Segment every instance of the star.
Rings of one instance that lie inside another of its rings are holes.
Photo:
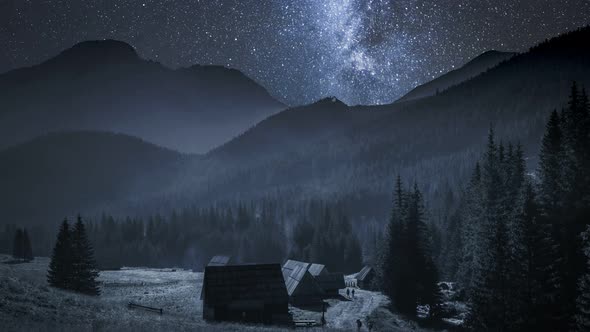
[[[590,24],[590,2],[582,0],[483,0],[479,1],[455,0],[215,0],[185,1],[173,0],[117,1],[97,1],[90,0],[68,1],[49,0],[45,1],[0,1],[0,72],[38,63],[81,41],[95,39],[118,39],[133,45],[142,57],[160,62],[172,68],[202,64],[216,64],[236,68],[260,83],[278,99],[290,105],[306,104],[327,96],[335,96],[350,105],[391,103],[416,86],[460,66],[483,52],[493,49],[505,51],[524,51],[535,44],[560,33]]]

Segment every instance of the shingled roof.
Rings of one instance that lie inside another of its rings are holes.
[[[311,274],[315,277],[319,276],[320,274],[324,274],[328,272],[325,266],[326,265],[313,263],[313,264],[310,265],[308,269]]]
[[[283,303],[288,300],[288,296],[287,292],[279,264],[254,264],[250,265],[208,266],[205,269],[203,286],[204,298],[207,304],[211,306],[236,303],[261,302],[265,304],[278,304]]]
[[[208,266],[224,266],[229,264],[231,260],[231,256],[219,255],[215,255],[217,256],[212,257],[208,264]]]
[[[292,295],[295,290],[303,279],[308,270],[309,263],[293,260],[289,260],[282,266],[282,272],[287,290],[289,295]]]
[[[362,281],[371,273],[372,269],[370,266],[365,266],[361,271],[357,273],[356,278],[357,280]]]

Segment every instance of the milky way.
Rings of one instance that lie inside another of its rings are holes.
[[[197,64],[219,64],[239,69],[262,84],[277,98],[291,105],[305,104],[326,96],[335,96],[350,104],[379,104],[392,102],[412,88],[458,66],[489,49],[522,51],[542,40],[590,23],[590,1],[584,0],[469,0],[252,0],[236,1],[192,0],[99,1],[93,0],[55,1],[0,0],[0,72],[37,63],[80,41],[91,39],[119,39],[134,45],[141,56],[175,67]]]

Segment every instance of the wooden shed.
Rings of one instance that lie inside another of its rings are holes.
[[[282,271],[290,302],[295,305],[312,305],[321,302],[325,294],[313,276],[309,273],[308,269],[310,264],[308,263],[292,260],[288,260],[283,266]]]
[[[275,324],[288,324],[292,322],[288,310],[289,299],[286,287],[284,282],[280,264],[254,264],[248,265],[206,266],[203,284],[203,319],[211,321],[232,321],[252,323]]]
[[[358,272],[355,278],[357,287],[361,288],[362,289],[371,289],[375,273],[373,269],[369,266],[365,266],[360,272]]]
[[[339,290],[346,288],[344,278],[344,273],[325,273],[317,276],[316,279],[317,282],[320,287],[324,291],[325,295],[334,297],[339,295]]]

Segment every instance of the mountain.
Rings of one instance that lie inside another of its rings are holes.
[[[0,75],[0,147],[6,147],[48,132],[62,130],[93,130],[118,132],[139,137],[163,146],[185,152],[202,153],[231,139],[259,121],[281,110],[284,106],[271,97],[265,89],[238,71],[219,66],[196,66],[174,70],[164,67],[158,63],[141,59],[131,45],[118,41],[106,40],[82,42],[37,66],[19,69]]]
[[[506,52],[502,52],[493,50],[484,53],[473,59],[458,69],[449,72],[425,84],[418,86],[402,97],[397,101],[400,102],[418,99],[435,95],[453,86],[468,80],[492,68],[516,55],[518,53]]]
[[[272,197],[287,205],[315,198],[340,203],[345,213],[355,220],[386,220],[395,175],[400,174],[407,183],[418,180],[429,204],[442,203],[437,197],[453,197],[468,176],[485,143],[490,124],[502,142],[520,141],[528,157],[538,155],[540,141],[549,112],[566,104],[572,80],[590,88],[590,47],[586,42],[590,37],[590,28],[584,28],[547,41],[437,95],[390,105],[350,107],[331,97],[307,106],[292,108],[270,116],[233,139],[203,155],[183,155],[122,135],[77,132],[49,135],[0,152],[0,198],[8,220],[20,218],[32,222],[61,219],[65,213],[97,214],[103,211],[133,216],[195,205],[203,206],[239,200],[248,202]],[[528,158],[529,169],[535,170],[536,159]],[[441,205],[430,205],[432,211],[445,208]]]
[[[0,202],[2,202],[2,217],[5,222],[44,223],[57,223],[65,216],[101,210],[123,201],[134,204],[154,193],[158,192],[169,185],[171,176],[189,157],[126,135],[100,132],[81,132],[70,132],[52,133],[0,151]]]
[[[590,38],[590,28],[584,28],[547,41],[435,96],[381,106],[353,107],[325,102],[287,110],[268,118],[238,137],[206,155],[205,161],[200,161],[202,181],[215,190],[205,193],[196,189],[190,194],[204,201],[209,200],[244,198],[252,199],[270,196],[281,196],[287,200],[318,198],[348,202],[345,206],[355,214],[373,216],[380,211],[388,212],[391,189],[394,175],[399,173],[405,178],[419,180],[430,200],[460,186],[468,176],[484,144],[491,124],[502,141],[520,141],[528,156],[536,156],[548,113],[566,104],[572,81],[590,88],[590,48],[585,41]],[[530,158],[528,162],[531,169],[535,168],[536,160]]]

